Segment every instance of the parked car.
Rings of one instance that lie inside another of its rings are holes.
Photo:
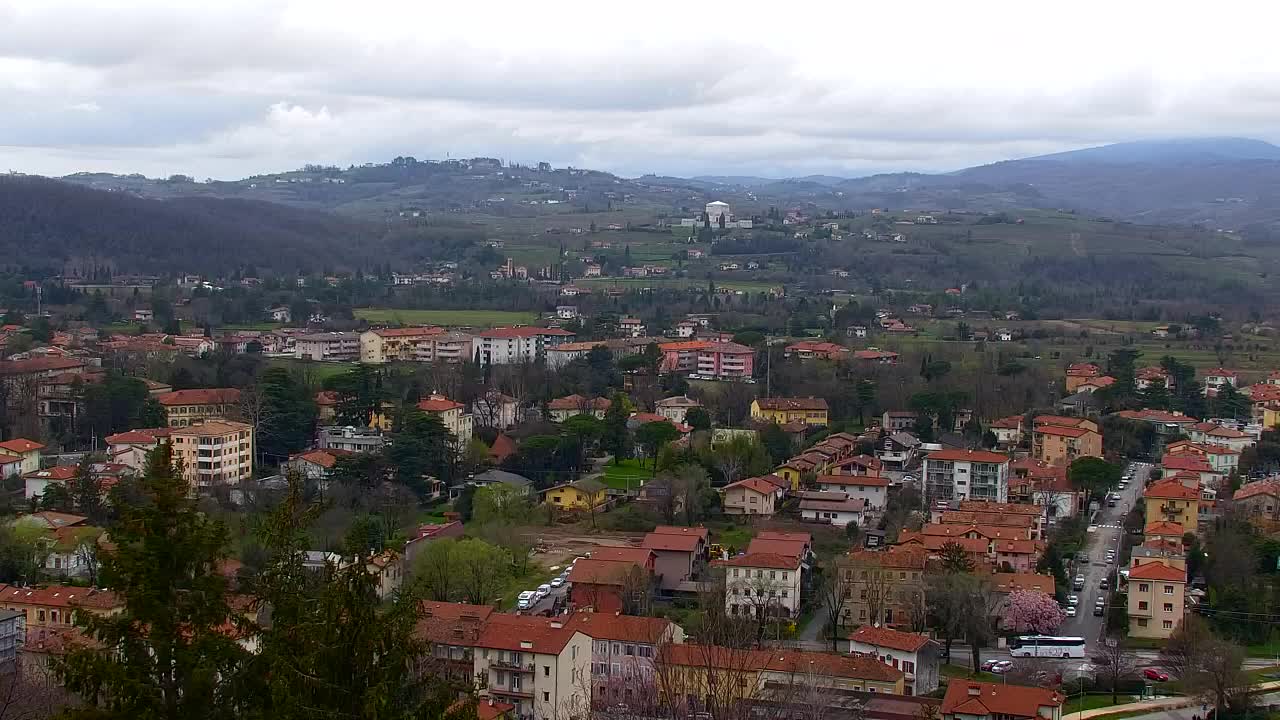
[[[1079,605],[1079,597],[1074,594],[1067,596],[1067,601],[1068,605],[1073,607]]]
[[[1095,605],[1093,613],[1094,616],[1098,616],[1100,617],[1105,615],[1106,606],[1100,603]]]
[[[536,597],[540,599],[546,596],[550,593],[552,587],[548,584],[539,585],[536,591]]]
[[[1145,679],[1159,682],[1165,682],[1169,680],[1169,675],[1158,668],[1145,668],[1143,671],[1143,676]]]
[[[1084,575],[1077,575],[1074,580],[1073,586],[1074,590],[1079,591],[1084,590],[1085,580]]]
[[[564,586],[565,580],[562,576],[558,576],[550,581],[550,586],[553,588],[558,588]]]
[[[1069,605],[1065,610],[1065,615],[1070,618],[1073,618],[1077,616],[1077,607],[1074,605]]]
[[[1001,660],[996,662],[989,672],[996,674],[1004,674],[1012,670],[1014,666],[1013,660]]]
[[[535,601],[535,597],[536,593],[533,591],[523,591],[518,595],[517,602],[517,609],[523,610],[529,608]]]
[[[980,664],[980,670],[990,672],[995,665],[1001,661],[998,659],[989,659]]]

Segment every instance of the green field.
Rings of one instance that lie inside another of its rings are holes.
[[[648,277],[646,278],[605,278],[574,281],[576,285],[595,288],[619,288],[628,289],[649,287],[654,288],[664,288],[668,287],[683,288],[697,287],[706,288],[710,281],[703,279],[681,278]],[[735,280],[715,279],[715,286],[749,292],[761,292],[783,285],[783,282],[773,282],[749,280]]]
[[[380,308],[361,308],[353,311],[355,317],[374,323],[397,323],[407,325],[431,325],[473,327],[489,327],[522,324],[529,324],[537,320],[537,314],[532,312],[477,310],[415,310]]]
[[[637,491],[644,482],[653,477],[653,470],[642,466],[642,461],[638,459],[626,459],[617,464],[609,464],[604,467],[604,473],[600,480],[611,489]]]
[[[321,383],[328,378],[345,373],[357,364],[353,362],[317,362],[287,358],[272,358],[267,361],[269,365],[290,369],[299,368],[311,373],[317,383]]]

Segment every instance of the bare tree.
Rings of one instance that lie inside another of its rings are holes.
[[[832,564],[824,573],[817,595],[818,600],[828,611],[827,627],[831,643],[831,652],[838,652],[844,616],[847,612],[846,608],[852,603],[855,586],[852,580],[854,570],[841,564]]]
[[[97,551],[98,532],[94,532],[91,537],[89,533],[77,534],[74,556],[78,562],[85,570],[91,587],[97,587],[98,575],[100,564]]]
[[[0,675],[0,720],[45,720],[58,714],[61,709],[76,701],[74,696],[63,688],[45,666],[19,654],[13,669]]]
[[[867,577],[860,590],[860,598],[867,606],[868,617],[867,622],[873,625],[884,624],[886,611],[888,609],[893,596],[893,584],[889,581],[892,576],[892,572],[881,568],[875,568],[868,571]]]
[[[1175,672],[1188,691],[1198,694],[1214,704],[1217,718],[1227,711],[1242,709],[1248,702],[1249,679],[1242,669],[1244,652],[1242,648],[1214,635],[1205,621],[1196,615],[1187,615],[1161,651],[1161,658],[1164,665]]]
[[[1112,704],[1118,702],[1118,687],[1121,682],[1134,676],[1138,667],[1138,659],[1127,643],[1125,637],[1108,637],[1096,654],[1094,660],[1094,666],[1100,666],[1098,674],[1100,680],[1105,679],[1112,692]]]

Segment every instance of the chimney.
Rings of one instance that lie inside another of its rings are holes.
[[[552,620],[549,625],[554,629],[560,629],[564,627],[563,622],[559,620]]]
[[[975,697],[981,695],[981,687],[976,685],[969,685],[967,688],[967,692],[968,696]]]

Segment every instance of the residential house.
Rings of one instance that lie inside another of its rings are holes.
[[[552,400],[547,405],[549,419],[554,422],[563,422],[569,418],[581,414],[591,415],[599,419],[603,419],[611,404],[611,400],[601,397],[591,398],[575,394]]]
[[[476,425],[495,428],[502,430],[507,430],[515,426],[519,419],[517,400],[496,391],[490,390],[483,397],[474,401],[472,407],[472,414]]]
[[[124,465],[139,473],[145,468],[148,454],[160,444],[168,441],[172,428],[135,429],[105,437],[110,460]]]
[[[1159,520],[1178,523],[1188,532],[1197,532],[1200,510],[1201,494],[1198,488],[1190,488],[1175,479],[1162,479],[1148,486],[1144,491],[1143,497],[1146,511],[1145,516],[1148,522]]]
[[[607,487],[597,480],[590,478],[584,478],[573,482],[554,486],[541,491],[545,498],[546,503],[558,509],[570,511],[589,511],[597,508],[601,508],[608,503]]]
[[[828,424],[828,405],[825,399],[808,397],[806,398],[760,398],[753,400],[750,409],[752,419],[761,422],[771,422],[782,425],[792,422],[801,422],[809,425],[824,426]]]
[[[1205,422],[1191,425],[1189,436],[1193,442],[1221,445],[1240,452],[1255,444],[1255,440],[1248,434],[1236,429],[1219,425],[1215,423]]]
[[[194,389],[173,391],[155,396],[156,401],[165,409],[169,427],[184,427],[207,420],[220,419],[237,416],[240,411],[241,391],[234,388],[213,388],[209,389]]]
[[[24,498],[29,499],[42,497],[47,487],[51,484],[58,484],[65,485],[74,479],[77,470],[76,466],[60,465],[27,473],[22,476],[24,481]]]
[[[723,512],[728,515],[755,515],[770,517],[774,514],[778,493],[777,486],[760,478],[748,478],[728,485],[721,488]]]
[[[26,620],[24,614],[14,610],[0,610],[0,675],[8,675],[16,672],[18,653],[25,641],[26,631]]]
[[[589,608],[597,612],[614,613],[641,614],[648,613],[652,587],[652,570],[634,560],[626,559],[608,560],[593,558],[576,560],[568,579],[570,586],[569,598],[574,608],[580,609]]]
[[[865,501],[867,510],[874,511],[882,510],[886,506],[889,483],[889,479],[878,474],[872,475],[854,475],[839,474],[835,475],[819,475],[816,479],[817,488],[826,492],[844,493],[853,499],[861,499]]]
[[[291,455],[289,460],[282,464],[282,468],[286,473],[295,472],[305,479],[326,482],[332,474],[333,470],[339,459],[354,454],[348,451],[333,449],[317,449]]]
[[[483,487],[496,484],[501,484],[513,488],[520,494],[529,495],[533,485],[531,480],[520,475],[506,471],[495,469],[490,469],[475,475],[468,479],[466,484],[476,487]],[[450,486],[450,495],[453,499],[461,491],[462,485]]]
[[[447,430],[452,434],[456,441],[458,453],[462,455],[473,434],[473,416],[465,411],[465,406],[438,394],[433,394],[419,401],[416,407],[421,411],[439,418]]]
[[[1070,482],[1066,466],[1048,464],[1027,457],[1010,462],[1010,501],[1014,503],[1041,506],[1045,508],[1048,517],[1060,518],[1071,517],[1083,509],[1087,494],[1074,487]]]
[[[853,358],[858,361],[869,363],[884,365],[896,365],[899,359],[899,354],[894,352],[881,350],[876,348],[865,349],[854,351]],[[893,331],[898,328],[889,327],[889,330]],[[911,330],[905,326],[901,326],[908,331]]]
[[[543,718],[573,717],[588,712],[590,705],[590,668],[592,644],[590,637],[571,625],[572,618],[550,618],[496,614],[490,615],[475,644],[473,676],[479,678],[481,702],[490,697],[516,705],[516,715]]]
[[[1214,471],[1223,474],[1228,474],[1239,466],[1240,451],[1227,446],[1207,443],[1198,443],[1187,440],[1178,440],[1165,446],[1166,455],[1175,454],[1192,454],[1202,456]]]
[[[851,523],[860,527],[866,525],[867,502],[865,498],[854,498],[843,492],[817,491],[807,491],[800,494],[799,508],[801,521],[817,522],[844,528]]]
[[[1234,494],[1231,499],[1234,506],[1243,510],[1251,516],[1280,523],[1280,479],[1273,479],[1251,482],[1241,486]]]
[[[908,626],[925,618],[925,573],[927,553],[918,549],[906,547],[893,547],[882,551],[855,550],[836,561],[847,589],[849,600],[842,609],[842,625],[866,625],[887,627]]]
[[[114,592],[57,584],[37,587],[21,587],[13,585],[0,585],[0,609],[19,612],[24,617],[26,629],[25,651],[34,651],[48,643],[56,643],[61,638],[78,635],[80,631],[77,621],[78,614],[82,612],[98,615],[114,615],[123,609],[123,602]]]
[[[320,427],[317,432],[316,444],[318,448],[358,453],[363,452],[377,452],[386,444],[386,438],[381,431],[375,428],[344,426],[334,426],[332,427]]]
[[[23,460],[19,456],[0,453],[0,477],[5,478],[19,477],[22,473]]]
[[[717,342],[705,340],[687,340],[658,344],[662,357],[659,367],[659,373],[691,374],[724,379],[745,379],[753,376],[755,349],[732,342]]]
[[[652,551],[654,558],[653,568],[659,589],[667,592],[688,589],[686,584],[698,579],[707,557],[708,543],[708,530],[702,527],[658,526],[644,537],[640,548]]]
[[[20,516],[9,523],[13,527],[30,527],[43,532],[38,541],[43,551],[43,568],[48,575],[61,578],[82,578],[91,574],[91,564],[95,563],[97,543],[105,530],[87,524],[87,518],[73,514],[45,511]]]
[[[787,358],[796,357],[803,360],[814,359],[821,359],[837,361],[850,357],[851,351],[845,347],[832,342],[802,341],[785,346],[783,356]]]
[[[335,391],[318,391],[315,396],[314,401],[317,407],[317,423],[320,425],[332,425],[337,422],[337,410],[341,400],[339,393]]]
[[[1102,437],[1096,422],[1086,418],[1072,418],[1061,416],[1037,416],[1034,421],[1032,435],[1032,457],[1047,464],[1068,466],[1076,459],[1083,457],[1102,457]]]
[[[295,358],[320,362],[346,362],[360,360],[361,334],[353,332],[327,332],[300,335],[295,338]]]
[[[1077,363],[1068,366],[1065,372],[1065,384],[1066,394],[1072,394],[1078,392],[1079,386],[1093,379],[1103,375],[1102,369],[1098,365],[1091,363]]]
[[[770,553],[748,553],[714,563],[725,570],[726,610],[733,616],[772,617],[790,618],[798,614],[801,591],[801,563],[798,558]]]
[[[889,433],[893,433],[912,430],[915,426],[918,416],[916,412],[912,411],[886,411],[882,414],[881,421],[881,425],[882,429]]]
[[[194,486],[203,489],[216,485],[235,485],[253,478],[254,446],[254,427],[245,423],[229,421],[209,420],[187,426],[172,429],[170,435],[174,461],[181,461],[185,479]]]
[[[940,671],[940,647],[926,635],[864,624],[849,636],[849,653],[857,655],[869,655],[894,668],[902,671],[905,675],[905,689],[906,694],[921,695],[931,693],[938,687]]]
[[[1212,396],[1225,386],[1238,387],[1239,380],[1239,376],[1236,371],[1223,368],[1214,368],[1205,371],[1202,379],[1204,395]]]
[[[429,545],[437,540],[449,538],[461,538],[464,534],[464,527],[462,521],[455,519],[447,520],[442,523],[421,524],[414,530],[414,537],[405,542],[403,549],[403,569],[406,573],[412,568],[417,555]],[[446,513],[446,519],[450,515]]]
[[[640,319],[632,317],[624,317],[619,319],[618,325],[619,331],[623,336],[627,337],[638,338],[646,335],[646,328],[644,323]]]
[[[635,706],[645,699],[640,695],[653,685],[656,671],[655,660],[660,647],[683,643],[686,635],[681,627],[664,618],[638,617],[605,612],[580,612],[572,616],[568,626],[592,638],[591,676],[593,705],[597,711],[621,705]]]
[[[700,401],[682,395],[670,397],[655,402],[656,413],[677,424],[684,424],[689,410],[704,407]]]
[[[929,453],[924,459],[924,475],[927,500],[930,504],[954,500],[985,500],[1003,503],[1008,499],[1008,484],[1009,458],[1003,454],[980,450],[945,449]]]
[[[995,420],[990,424],[989,428],[996,437],[998,446],[1006,448],[1015,446],[1021,442],[1023,435],[1023,416],[1016,415]]]
[[[491,606],[431,601],[421,601],[418,608],[419,617],[414,630],[414,638],[426,644],[427,652],[421,661],[425,667],[439,677],[456,682],[469,684],[475,681],[475,657],[480,636],[494,610]]]
[[[1066,700],[1065,696],[1053,689],[1015,685],[980,682],[953,677],[949,682],[940,710],[942,720],[1063,720],[1062,708]]]
[[[902,471],[906,470],[914,465],[922,445],[921,441],[909,432],[895,432],[885,436],[882,446],[876,450],[876,457],[881,463],[883,468],[888,471]]]
[[[366,559],[366,571],[374,578],[377,597],[382,600],[392,597],[401,587],[403,580],[404,568],[399,554],[391,550],[385,550]]]
[[[1161,367],[1146,367],[1138,369],[1135,374],[1136,388],[1139,390],[1145,390],[1154,386],[1163,387],[1172,391],[1172,378],[1168,372]]]
[[[1135,564],[1129,568],[1128,595],[1129,634],[1133,637],[1168,639],[1183,620],[1185,609],[1185,588],[1187,579],[1185,569],[1173,567],[1157,561]]]
[[[21,464],[18,473],[23,474],[39,470],[41,466],[42,451],[47,447],[41,443],[24,438],[14,438],[0,443],[0,453],[21,458]]]

